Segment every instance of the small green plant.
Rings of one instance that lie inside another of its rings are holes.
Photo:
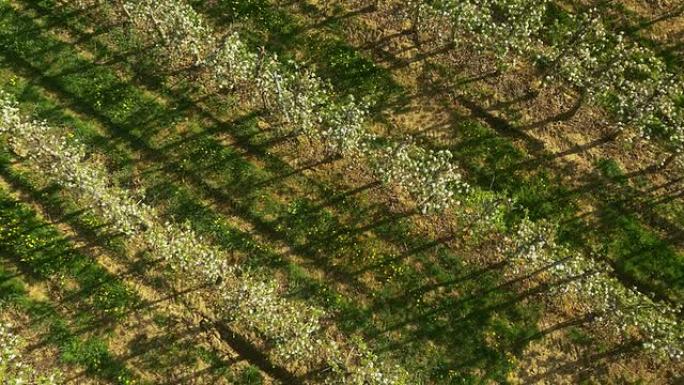
[[[242,370],[239,376],[239,385],[263,385],[263,378],[258,368],[254,366],[249,366]]]

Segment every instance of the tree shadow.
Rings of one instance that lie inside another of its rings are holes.
[[[377,10],[376,5],[369,5],[340,14],[334,14],[327,16],[322,20],[307,26],[303,26],[297,30],[297,33],[301,34],[313,29],[321,29],[340,22],[341,21],[362,15],[371,13]],[[314,6],[305,7],[305,9],[310,11],[309,14],[316,16],[320,15],[320,10],[313,10]]]
[[[547,381],[553,381],[556,374],[571,374],[580,377],[589,370],[595,370],[608,359],[612,359],[633,353],[641,349],[642,342],[633,340],[627,340],[621,344],[604,352],[596,353],[582,357],[573,362],[558,365],[549,370],[530,377],[526,379],[527,383],[534,384]]]
[[[524,161],[511,166],[508,171],[523,169],[527,169],[529,170],[538,168],[555,160],[572,155],[584,153],[593,148],[599,147],[613,141],[617,138],[619,131],[615,131],[583,144],[577,144],[565,150],[553,153],[546,154],[533,158]]]
[[[1,218],[3,222],[12,218],[10,222],[3,223],[3,227],[34,228],[29,235],[21,236],[3,237],[0,241],[0,248],[9,261],[27,277],[34,277],[26,280],[44,283],[55,282],[59,277],[74,280],[78,288],[87,286],[94,281],[106,281],[107,293],[115,293],[125,289],[119,281],[110,280],[111,276],[102,268],[92,263],[89,257],[80,254],[67,242],[62,242],[63,237],[57,229],[51,226],[35,226],[42,221],[27,204],[20,204],[3,195],[0,199]],[[51,304],[49,300],[40,300],[27,297],[18,301],[22,309],[30,315],[30,325],[44,324],[48,328],[41,340],[31,342],[26,349],[31,352],[49,344],[55,345],[62,350],[76,349],[87,349],[96,337],[85,338],[86,333],[96,332],[101,333],[111,330],[112,315],[108,313],[112,305],[127,307],[137,303],[137,296],[128,294],[102,301],[102,290],[96,290],[79,294],[79,303],[60,313],[57,308],[63,305],[59,303]],[[87,372],[102,379],[110,380],[128,375],[124,364],[109,354],[103,345],[97,345],[97,365],[90,358],[83,350],[74,350],[72,359],[85,366]],[[69,289],[50,290],[49,296],[55,297],[59,292],[68,293]],[[51,244],[50,248],[40,248],[41,244]],[[103,364],[107,369],[96,366]],[[51,288],[60,287],[54,284]]]
[[[455,100],[465,107],[470,110],[473,116],[486,122],[489,126],[493,128],[500,134],[511,139],[522,141],[527,151],[533,154],[539,154],[543,151],[545,147],[543,142],[533,137],[521,130],[514,127],[504,119],[496,116],[492,114],[472,100],[467,98],[464,96],[454,96]]]
[[[615,162],[604,159],[597,163],[595,171],[587,177],[583,185],[567,193],[572,195],[595,194],[599,203],[596,208],[570,219],[566,226],[577,226],[576,234],[569,237],[573,243],[586,244],[586,236],[599,227],[604,237],[610,239],[603,248],[603,253],[609,256],[608,260],[613,266],[619,280],[629,287],[634,287],[660,301],[671,302],[682,296],[683,288],[679,284],[684,276],[684,263],[676,247],[682,247],[684,238],[684,227],[663,216],[662,210],[656,206],[669,203],[670,197],[651,189],[651,192],[636,188],[628,176],[621,171]],[[663,186],[669,186],[671,182],[665,182]]]
[[[544,127],[552,123],[566,121],[570,120],[579,110],[584,104],[586,96],[581,92],[579,97],[575,99],[571,107],[564,111],[560,112],[554,116],[551,116],[536,122],[532,122],[521,126],[520,129],[523,130],[530,130]],[[533,97],[531,93],[529,93],[519,99],[512,101],[515,102],[529,100]]]

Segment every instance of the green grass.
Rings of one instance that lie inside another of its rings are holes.
[[[321,209],[321,203],[335,196],[335,191],[298,174],[281,179],[279,175],[290,171],[278,160],[267,156],[258,136],[250,136],[243,144],[263,159],[266,169],[247,162],[233,149],[220,145],[213,137],[214,131],[229,132],[239,138],[246,132],[256,132],[255,120],[250,118],[236,125],[215,127],[203,125],[194,112],[183,105],[163,107],[134,86],[119,79],[106,66],[94,66],[80,58],[69,45],[55,42],[48,33],[41,35],[27,32],[12,34],[12,43],[4,42],[14,68],[29,68],[29,73],[52,75],[39,85],[57,94],[64,103],[71,103],[112,137],[100,140],[93,127],[88,134],[94,147],[101,143],[123,143],[119,151],[128,152],[121,159],[143,159],[145,166],[136,165],[136,170],[142,172],[151,202],[178,218],[187,218],[199,232],[211,234],[226,248],[242,248],[253,257],[276,258],[277,253],[229,225],[221,213],[236,214],[253,224],[267,241],[285,243],[308,259],[303,267],[287,264],[286,268],[294,282],[303,282],[294,288],[309,290],[295,294],[323,303],[330,309],[340,311],[339,318],[346,331],[365,334],[378,351],[390,351],[404,360],[406,364],[443,383],[460,378],[472,382],[479,381],[483,370],[487,377],[502,380],[511,367],[505,352],[519,349],[517,341],[534,332],[537,309],[517,301],[509,289],[499,288],[500,276],[496,269],[479,274],[452,251],[410,233],[410,218],[385,218],[382,208],[370,208],[356,197],[347,198],[347,203]],[[324,270],[332,280],[360,279],[355,275],[365,268],[381,285],[378,289],[350,286],[363,292],[364,301],[338,294],[325,283],[307,278],[304,272],[312,266]],[[189,120],[197,130],[190,139],[173,133],[174,122]],[[31,30],[34,22],[9,11],[2,22]],[[220,201],[228,210],[218,207],[208,210],[206,204]],[[440,286],[461,294],[457,299],[447,292],[442,293]],[[369,238],[365,233],[374,233],[376,228],[381,238]],[[293,193],[298,199],[279,200]],[[398,241],[406,251],[395,251]],[[46,49],[32,49],[35,44]],[[24,82],[23,87],[36,87]]]
[[[66,279],[77,282],[77,288],[60,288],[63,296],[68,301],[61,304],[73,307],[76,312],[71,319],[65,319],[50,302],[28,298],[21,276],[3,281],[0,302],[7,306],[13,304],[26,312],[35,323],[33,327],[47,330],[44,340],[59,349],[59,359],[66,364],[77,365],[86,369],[90,375],[117,384],[130,384],[135,378],[128,368],[109,353],[106,340],[111,330],[107,325],[112,325],[122,316],[121,311],[137,306],[138,300],[130,291],[87,257],[79,254],[55,228],[39,219],[29,207],[9,197],[5,191],[0,190],[0,254],[4,256],[0,261],[6,266],[15,266],[25,279],[35,282],[50,281],[58,285]],[[83,332],[95,328],[103,328],[100,335],[86,336]],[[8,276],[8,270],[3,270],[1,275]]]
[[[616,184],[619,188],[614,195],[604,190],[604,204],[599,213],[600,224],[608,241],[603,246],[606,253],[614,262],[619,272],[635,279],[644,289],[661,294],[670,292],[681,295],[684,291],[684,256],[675,249],[658,234],[652,230],[644,226],[639,217],[635,214],[640,208],[632,203],[648,197],[632,187],[622,171],[616,163],[610,160],[602,159],[597,166],[604,178]]]

